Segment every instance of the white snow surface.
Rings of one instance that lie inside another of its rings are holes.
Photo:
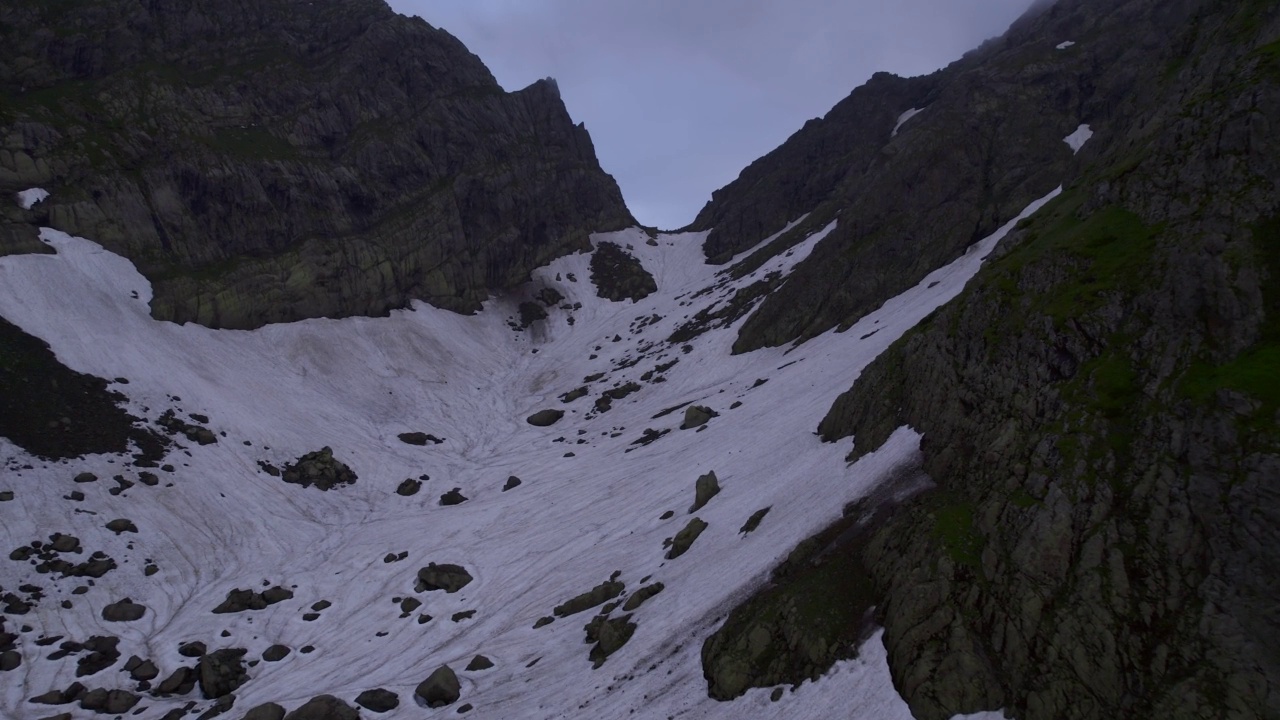
[[[1068,40],[1061,43],[1056,46],[1056,50],[1064,50],[1069,48],[1075,45],[1077,43]]]
[[[595,236],[628,247],[656,277],[660,291],[637,303],[602,301],[590,285],[587,253],[565,257],[536,272],[525,292],[490,300],[481,313],[467,317],[419,304],[385,318],[316,319],[238,332],[156,321],[148,314],[151,286],[130,262],[87,240],[45,228],[41,235],[57,254],[0,257],[0,314],[41,339],[72,369],[129,382],[115,385],[135,414],[153,420],[167,408],[207,415],[219,442],[172,449],[158,487],[136,485],[117,496],[107,493],[115,473],[137,480],[128,456],[91,456],[66,462],[41,462],[0,437],[0,488],[17,494],[0,508],[3,552],[62,531],[80,538],[85,555],[101,549],[120,564],[81,595],[70,594],[83,580],[38,574],[28,565],[0,558],[0,586],[34,583],[46,593],[29,615],[9,619],[35,627],[18,638],[22,667],[0,675],[0,717],[36,719],[65,709],[27,703],[27,698],[80,681],[89,687],[134,689],[120,665],[131,655],[154,660],[162,678],[191,660],[177,655],[180,641],[248,649],[248,661],[276,642],[295,649],[285,660],[252,667],[229,718],[270,700],[291,709],[325,692],[349,701],[366,688],[390,688],[402,703],[383,718],[452,717],[457,706],[431,711],[414,704],[413,688],[442,663],[457,670],[471,718],[909,718],[909,711],[892,686],[879,633],[825,676],[771,702],[766,688],[725,704],[708,698],[699,655],[704,639],[798,542],[838,518],[845,503],[865,495],[892,470],[919,457],[919,435],[901,427],[882,448],[849,466],[850,442],[823,444],[813,432],[832,402],[894,340],[960,291],[1014,221],[842,333],[830,332],[800,346],[729,355],[739,323],[691,340],[689,353],[663,340],[686,318],[772,271],[789,272],[835,224],[745,278],[731,282],[701,258],[702,234],[661,235],[653,247],[639,229]],[[531,628],[555,606],[617,572],[629,591],[659,580],[666,588],[633,613],[638,628],[629,643],[593,671],[582,629],[594,610]],[[325,492],[286,483],[259,470],[259,460],[281,466],[324,445],[358,473],[357,483]],[[83,642],[93,635],[120,636],[121,661],[93,676],[75,678],[77,654],[55,662],[34,640],[55,635]],[[696,514],[710,525],[684,556],[666,561],[662,544],[688,522],[695,478],[715,470],[723,490]],[[295,597],[260,611],[211,614],[232,588],[261,589],[277,583],[294,589]],[[430,562],[462,564],[476,579],[458,593],[414,592],[416,570]],[[548,285],[577,310],[558,309],[524,333],[508,327],[518,303]],[[679,363],[607,412],[588,417],[598,393],[673,360]],[[720,412],[702,431],[678,430],[683,411],[652,419],[657,412],[690,401]],[[147,605],[145,617],[125,624],[102,621],[102,606],[125,597]],[[199,697],[199,689],[184,697],[142,699],[147,720]],[[565,417],[550,428],[531,427],[524,418],[547,406],[565,409]],[[434,433],[445,442],[417,448],[395,438],[407,430]],[[567,404],[557,398],[602,371],[589,396]],[[772,508],[755,533],[738,534],[745,518],[766,505]],[[103,528],[111,518],[130,518],[140,530],[118,536]],[[401,480],[430,475],[413,498],[394,493]],[[425,605],[403,620],[395,597],[417,597]],[[462,669],[479,652],[495,661],[494,669],[471,672]],[[646,427],[671,432],[648,446],[632,445]],[[437,498],[456,487],[470,500],[443,508]],[[322,598],[334,604],[309,623],[300,616]],[[83,470],[99,475],[97,483],[71,482]],[[81,504],[63,499],[73,489],[87,493]],[[404,551],[408,559],[385,564],[383,556]],[[148,560],[160,566],[152,578],[142,574]],[[502,493],[509,474],[524,484]],[[450,616],[468,609],[476,615],[455,623]],[[634,332],[638,318],[662,317]]]
[[[17,202],[22,209],[27,210],[31,209],[34,205],[48,198],[50,194],[47,190],[40,188],[32,188],[16,193]]]
[[[898,118],[895,126],[891,134],[891,137],[896,137],[904,124],[924,110],[923,108],[912,108],[902,113]]]
[[[1094,134],[1089,124],[1080,124],[1078,128],[1069,135],[1064,138],[1064,142],[1067,143],[1074,153],[1078,153],[1084,145]]]

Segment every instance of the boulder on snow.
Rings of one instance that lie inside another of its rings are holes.
[[[720,492],[720,488],[717,477],[713,470],[701,476],[696,480],[695,489],[695,501],[688,511],[690,513],[696,512],[704,506],[713,497]]]
[[[467,501],[468,498],[461,493],[460,488],[455,488],[441,495],[440,500],[440,505],[445,506],[451,506],[460,504]]]
[[[631,615],[610,619],[603,615],[597,615],[584,628],[586,632],[586,642],[596,644],[589,652],[589,659],[593,664],[593,669],[598,669],[607,659],[611,655],[623,646],[632,636],[637,627],[636,623],[630,622]]]
[[[355,703],[375,713],[384,713],[396,708],[400,702],[397,694],[386,689],[378,688],[364,691],[357,696]]]
[[[417,592],[443,590],[447,593],[456,593],[471,582],[473,578],[463,567],[455,564],[437,564],[433,562],[427,566],[420,569],[417,574],[418,581],[415,588]]]
[[[493,668],[494,664],[490,659],[483,655],[476,655],[465,668],[468,671],[479,671]]]
[[[331,448],[327,447],[304,455],[294,463],[286,465],[281,475],[285,482],[300,485],[304,487],[315,487],[323,491],[342,485],[354,483],[357,479],[356,474],[345,464],[334,458]]]
[[[286,715],[284,720],[360,720],[359,712],[341,700],[331,695],[320,695],[313,698],[303,705]]]
[[[283,706],[273,702],[267,702],[253,708],[246,713],[242,720],[282,720],[285,716],[285,710]]]
[[[242,648],[227,648],[214,651],[201,657],[196,668],[199,685],[204,697],[211,699],[225,696],[233,692],[248,680],[247,672],[242,660],[247,651]]]
[[[397,488],[396,493],[402,496],[409,497],[414,495],[419,492],[422,486],[422,481],[412,478],[407,478],[401,482]]]
[[[502,489],[503,493],[515,488],[522,484],[521,478],[511,475],[508,478]]]
[[[534,413],[527,418],[527,422],[531,425],[538,427],[547,427],[552,425],[559,421],[565,414],[563,410],[548,408]]]
[[[146,607],[140,604],[133,603],[129,597],[103,607],[100,617],[109,622],[126,622],[135,621],[142,618],[146,611]]]
[[[447,706],[457,701],[460,697],[461,685],[455,673],[448,665],[442,665],[416,687],[415,695],[421,698],[428,707],[435,708]]]
[[[695,517],[681,530],[677,534],[673,540],[671,547],[665,558],[669,559],[675,559],[686,552],[701,533],[708,527],[707,523]]]
[[[444,440],[428,433],[420,432],[409,432],[407,433],[401,433],[397,436],[399,440],[407,444],[418,446],[424,446],[429,443],[434,444],[441,444]]]
[[[121,518],[110,521],[106,524],[106,528],[118,535],[127,532],[137,533],[139,528],[130,520]]]
[[[709,407],[697,405],[693,405],[686,408],[683,422],[679,428],[683,430],[699,427],[706,424],[711,419],[719,415]]]

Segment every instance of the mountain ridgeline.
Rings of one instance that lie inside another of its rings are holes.
[[[876,76],[717,192],[688,229],[707,232],[703,254],[739,280],[836,222],[789,276],[772,273],[670,336],[673,345],[743,316],[734,353],[803,342],[851,326],[1061,186],[1062,193],[1004,237],[965,291],[891,346],[836,401],[817,430],[825,441],[854,441],[850,462],[876,450],[903,424],[921,432],[921,460],[796,550],[702,647],[703,669],[713,698],[819,677],[881,625],[895,687],[921,720],[999,709],[1018,719],[1280,717],[1280,312],[1280,5],[1264,0],[1063,0],[1039,2],[1004,34],[927,77]],[[0,194],[44,186],[52,196],[28,210],[0,202],[0,254],[46,252],[38,226],[85,236],[130,259],[153,284],[155,318],[234,329],[322,316],[382,315],[417,298],[456,312],[474,312],[491,291],[513,289],[549,260],[591,247],[588,234],[635,225],[612,178],[601,170],[585,128],[573,125],[552,80],[508,94],[455,38],[421,20],[398,16],[379,0],[195,0],[178,6],[156,0],[12,1],[0,5]],[[72,392],[44,403],[39,427],[53,427],[96,381],[55,371],[47,348],[5,322],[0,339],[0,390]],[[608,299],[628,303],[654,292],[655,279],[621,246],[602,244],[591,272],[614,280]],[[42,455],[47,458],[120,450],[135,429],[111,401],[93,411],[117,426]]]
[[[318,316],[379,315],[417,298],[457,311],[475,311],[490,292],[523,283],[531,269],[565,253],[589,248],[588,233],[634,225],[614,180],[600,169],[587,131],[571,122],[553,81],[540,81],[514,94],[504,92],[480,61],[446,31],[395,13],[380,0],[237,2],[233,0],[51,2],[19,0],[0,6],[0,95],[0,186],[15,191],[38,185],[54,193],[33,212],[6,208],[0,223],[0,253],[40,251],[34,228],[40,224],[93,238],[134,261],[156,288],[151,310],[157,318],[239,329]]]
[[[1266,2],[1062,0],[1037,7],[1002,36],[931,76],[905,79],[880,74],[714,195],[697,220],[711,261],[727,261],[808,212],[808,219],[755,254],[778,253],[838,217],[839,224],[778,290],[767,296],[742,327],[735,351],[785,344],[849,325],[1060,184],[1065,192],[1006,237],[967,291],[881,355],[836,403],[818,430],[827,441],[853,436],[851,461],[875,449],[901,424],[921,431],[924,469],[938,487],[907,503],[864,539],[837,548],[836,572],[865,572],[874,586],[895,683],[919,719],[1002,708],[1017,718],[1184,717],[1280,718],[1280,560],[1280,294],[1280,6]],[[703,650],[712,693],[812,677],[852,650],[830,643],[793,642],[782,658],[751,656],[749,643],[717,635]],[[804,627],[826,627],[829,641],[861,618],[863,606],[818,604],[781,622],[765,611],[772,602],[744,605],[722,633],[803,636]],[[1095,133],[1077,154],[1062,140],[1082,123]],[[770,596],[807,593],[801,581],[775,577]],[[894,132],[900,112],[921,111]],[[802,545],[789,563],[816,550]]]

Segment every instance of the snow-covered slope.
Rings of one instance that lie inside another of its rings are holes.
[[[962,288],[1011,224],[843,333],[829,333],[798,347],[729,355],[737,324],[673,346],[665,338],[696,313],[771,272],[788,272],[831,227],[745,278],[732,282],[701,261],[702,234],[647,236],[639,229],[595,237],[624,246],[656,277],[659,291],[638,302],[612,303],[596,297],[585,254],[564,258],[536,272],[524,295],[492,299],[479,315],[462,316],[421,305],[378,319],[311,320],[245,332],[157,322],[147,313],[151,287],[129,262],[86,240],[44,230],[57,254],[0,258],[0,315],[49,342],[61,361],[75,370],[129,381],[112,386],[128,396],[132,412],[152,420],[171,407],[181,419],[204,415],[218,442],[202,446],[179,435],[156,485],[142,484],[128,456],[96,456],[63,463],[41,462],[0,438],[0,489],[16,496],[0,506],[4,553],[61,532],[78,538],[83,551],[61,555],[76,564],[101,550],[119,565],[96,580],[39,572],[28,562],[0,558],[0,586],[27,599],[40,588],[29,614],[7,616],[7,631],[19,633],[20,668],[0,674],[0,716],[35,719],[78,707],[31,704],[28,698],[81,681],[89,688],[138,689],[122,667],[130,654],[156,663],[159,681],[196,661],[177,652],[182,642],[246,649],[248,662],[276,643],[293,649],[286,658],[251,666],[229,717],[271,700],[291,709],[324,692],[351,702],[361,691],[381,687],[399,694],[400,706],[377,717],[414,718],[454,714],[465,702],[475,718],[634,717],[910,717],[891,684],[878,635],[825,677],[771,702],[766,688],[727,704],[708,699],[699,656],[702,642],[728,611],[798,542],[839,517],[842,508],[918,453],[918,435],[903,427],[883,449],[848,467],[845,444],[822,444],[812,432],[834,399],[883,348]],[[617,574],[629,593],[659,581],[665,588],[632,613],[635,635],[597,670],[588,659],[583,626],[600,608],[532,627],[556,606]],[[328,491],[286,483],[265,471],[327,446],[359,479]],[[714,470],[723,490],[694,514],[709,524],[687,553],[667,560],[664,542],[688,524],[696,477]],[[120,659],[97,673],[77,678],[77,664],[89,651],[49,660],[61,642],[118,636]],[[445,709],[417,707],[413,688],[443,663],[461,677],[461,700]],[[474,579],[458,592],[415,592],[416,571],[432,562],[461,565]],[[230,590],[289,587],[294,597],[258,610],[214,614]],[[519,305],[549,286],[563,296],[547,317],[523,331],[511,327]],[[195,699],[196,713],[213,704],[197,688],[184,696],[142,697],[140,718],[156,718]],[[148,608],[139,620],[107,623],[102,608],[126,597]],[[679,429],[687,402],[718,412],[703,429]],[[635,381],[640,387],[600,411],[594,403],[602,392]],[[532,427],[525,417],[548,407],[566,411],[551,427]],[[397,435],[425,432],[444,441],[411,446]],[[738,532],[749,515],[772,508],[754,533]],[[113,533],[104,525],[120,517],[134,522],[138,532]],[[491,670],[463,670],[477,653],[494,661]],[[426,477],[411,497],[396,493],[403,480]],[[467,501],[442,507],[440,496],[457,487]],[[566,403],[558,396],[586,385],[590,394]],[[636,444],[646,431],[666,432],[649,444]],[[113,494],[117,473],[135,484]],[[418,598],[422,606],[403,613],[403,598]],[[83,471],[102,479],[76,484]],[[522,484],[503,491],[513,474]]]

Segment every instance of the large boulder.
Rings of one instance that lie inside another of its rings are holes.
[[[713,497],[720,492],[720,488],[717,477],[713,470],[701,476],[696,480],[695,487],[695,500],[688,512],[692,513],[696,512],[704,506]]]
[[[667,559],[674,559],[685,553],[702,532],[708,527],[707,522],[695,517],[681,530],[677,533],[672,542],[671,547],[667,555]]]
[[[286,715],[284,720],[361,720],[358,711],[348,705],[343,701],[331,695],[320,695],[313,698],[303,705]]]
[[[461,695],[461,688],[460,683],[454,671],[447,665],[442,665],[416,687],[415,695],[421,698],[428,707],[435,708],[447,706],[457,701]]]
[[[249,679],[242,659],[247,650],[238,648],[229,648],[215,651],[205,655],[199,660],[196,670],[201,691],[206,698],[220,698],[233,692]]]
[[[555,409],[544,409],[534,413],[527,418],[527,422],[531,425],[538,427],[547,427],[552,425],[559,421],[565,414],[563,410]]]
[[[129,597],[103,607],[100,617],[109,622],[127,622],[139,620],[143,617],[146,611],[146,607],[132,601]]]
[[[320,450],[305,454],[294,463],[286,464],[281,477],[286,482],[307,487],[315,487],[320,490],[325,491],[338,486],[356,482],[357,476],[349,467],[334,457],[331,448],[326,446]]]
[[[474,578],[462,566],[454,564],[439,564],[432,562],[427,566],[420,569],[417,574],[418,581],[415,589],[419,592],[426,591],[443,590],[447,593],[456,593],[471,582]]]
[[[625,588],[624,583],[616,580],[611,580],[598,585],[586,592],[582,593],[555,607],[552,612],[558,617],[565,617],[600,605],[621,595]]]
[[[355,700],[356,704],[373,712],[380,713],[387,712],[398,707],[400,701],[396,693],[382,688],[378,688],[365,691],[359,694]]]
[[[241,720],[282,720],[285,716],[285,710],[283,706],[273,702],[268,702],[257,706],[248,711]]]
[[[713,418],[719,414],[707,406],[693,405],[686,408],[683,421],[680,427],[681,430],[691,429],[703,426]]]

